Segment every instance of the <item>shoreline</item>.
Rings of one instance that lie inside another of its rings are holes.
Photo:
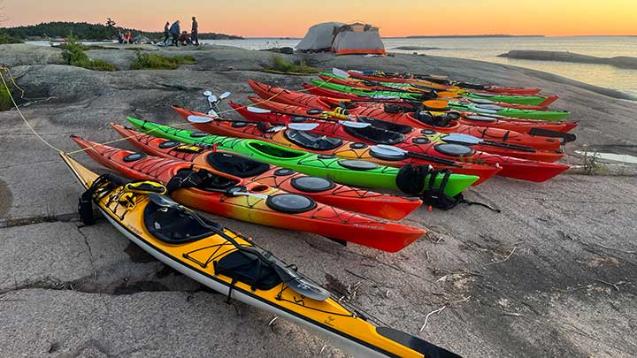
[[[637,191],[633,177],[614,176],[602,171],[587,176],[589,166],[575,151],[612,145],[619,152],[630,150],[637,132],[637,103],[602,95],[578,82],[520,67],[457,58],[401,54],[383,57],[278,54],[289,60],[305,59],[313,66],[323,68],[378,68],[390,72],[440,73],[459,80],[537,87],[561,96],[555,107],[567,109],[578,122],[577,141],[566,146],[566,163],[584,168],[581,173],[561,175],[551,182],[536,184],[498,178],[470,190],[466,198],[496,205],[501,214],[476,206],[461,205],[450,211],[419,209],[404,221],[429,230],[429,235],[397,254],[386,254],[355,245],[342,246],[318,236],[260,226],[218,217],[212,219],[251,238],[288,263],[293,263],[322,285],[348,290],[351,302],[396,328],[417,335],[466,357],[579,356],[637,356],[637,339],[627,322],[637,321],[635,285],[627,282],[637,275],[632,238],[637,237]],[[56,153],[43,145],[30,132],[15,110],[0,112],[0,129],[3,133],[3,169],[0,174],[0,222],[8,224],[1,229],[0,252],[0,314],[5,328],[0,336],[0,350],[5,356],[54,354],[93,356],[141,355],[214,355],[221,358],[253,355],[258,352],[287,357],[346,356],[319,337],[271,315],[239,303],[226,304],[224,295],[213,294],[155,261],[102,220],[94,226],[79,226],[76,202],[81,190]],[[192,56],[196,61],[173,70],[129,70],[136,52],[112,48],[87,50],[88,57],[114,63],[119,71],[99,72],[63,64],[59,48],[24,45],[0,45],[0,62],[9,65],[18,85],[27,92],[21,112],[41,135],[64,152],[78,149],[67,137],[73,133],[93,141],[133,149],[108,127],[110,122],[122,123],[128,115],[172,125],[185,123],[169,108],[172,103],[195,109],[207,108],[202,91],[232,92],[232,100],[245,104],[250,91],[246,81],[253,79],[295,89],[312,77],[265,73],[262,66],[271,64],[273,53],[223,46],[151,49],[155,54]],[[84,154],[75,158],[94,169],[100,169]]]

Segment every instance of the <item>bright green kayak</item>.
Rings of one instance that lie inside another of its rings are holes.
[[[570,112],[553,110],[549,111],[529,110],[504,107],[494,104],[480,104],[456,100],[448,100],[449,109],[457,111],[472,112],[483,114],[498,115],[507,117],[538,120],[553,121],[560,121],[568,118]],[[324,96],[329,96],[338,98],[340,93],[344,95],[342,97],[354,100],[358,99],[397,100],[403,100],[417,102],[422,102],[424,99],[420,94],[403,92],[387,91],[374,91],[362,90],[343,85],[313,79],[312,84],[315,90],[310,90],[312,93]]]
[[[466,103],[454,101],[449,101],[449,109],[457,111],[472,112],[490,115],[497,115],[506,117],[537,120],[550,121],[561,121],[567,119],[570,113],[566,111],[551,110],[543,111],[508,108],[495,105]]]
[[[554,99],[545,96],[523,95],[509,95],[482,93],[478,93],[463,91],[457,94],[467,99],[477,101],[486,101],[535,106],[541,105],[548,100],[554,101]],[[408,94],[407,98],[401,97],[407,100],[418,93],[408,92],[408,88],[426,88],[422,86],[418,86],[408,83],[394,83],[396,82],[371,81],[372,84],[377,84],[393,91],[404,91]],[[341,81],[351,81],[353,79],[341,77],[329,72],[321,72],[320,77],[327,80],[327,82],[318,80],[312,81],[314,85],[324,87],[325,83],[345,85],[345,82],[337,83],[329,82],[330,79]]]
[[[189,131],[134,118],[128,116],[128,121],[139,130],[151,135],[189,144],[215,145],[220,149],[239,154],[265,163],[295,170],[301,173],[328,178],[340,183],[360,187],[399,190],[397,179],[399,168],[381,166],[374,163],[357,160],[348,160],[314,154],[274,144],[252,139],[241,139],[212,135],[206,133]],[[469,187],[480,178],[476,176],[457,174],[451,174],[444,189],[445,194],[454,197]],[[434,188],[440,188],[444,176],[438,175],[435,180]],[[423,181],[427,183],[431,176],[427,175]]]

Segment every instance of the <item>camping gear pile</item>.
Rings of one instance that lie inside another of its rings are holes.
[[[569,113],[548,108],[558,97],[541,95],[539,89],[503,87],[454,81],[436,76],[332,69],[297,91],[254,81],[248,83],[256,95],[249,97],[250,105],[228,102],[232,116],[224,116],[218,105],[230,96],[230,92],[217,96],[206,90],[207,109],[201,112],[174,105],[173,110],[195,131],[130,117],[126,126],[112,124],[113,129],[140,151],[126,150],[72,136],[72,140],[95,161],[119,174],[98,175],[63,153],[63,159],[86,190],[80,200],[80,214],[85,223],[93,223],[93,205],[124,235],[164,263],[226,296],[267,310],[317,331],[358,356],[429,356],[452,357],[456,355],[420,339],[388,327],[349,304],[334,299],[330,293],[247,238],[210,220],[192,209],[252,223],[317,234],[343,244],[352,243],[388,252],[400,251],[426,233],[426,229],[397,222],[423,205],[449,210],[460,203],[476,204],[463,198],[463,191],[498,176],[533,182],[546,182],[569,168],[558,162],[564,155],[560,147],[576,138],[570,132],[577,124],[565,120]]]

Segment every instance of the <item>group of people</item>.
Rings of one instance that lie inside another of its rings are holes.
[[[122,33],[120,30],[117,35],[118,39],[118,42],[121,44],[133,44],[135,40],[131,31],[126,31],[128,32]]]
[[[164,28],[164,39],[163,41],[164,45],[168,45],[168,40],[172,38],[172,45],[177,46],[181,46],[192,45],[199,46],[198,35],[198,23],[196,17],[192,16],[192,23],[191,32],[189,35],[187,31],[181,31],[181,26],[179,20],[175,21],[172,25],[167,21]]]

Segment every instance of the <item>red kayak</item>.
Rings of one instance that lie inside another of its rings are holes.
[[[308,131],[302,131],[276,126],[269,126],[265,123],[252,123],[220,119],[196,112],[191,112],[179,107],[173,107],[179,115],[200,131],[223,136],[241,138],[256,139],[322,155],[333,156],[347,159],[373,162],[384,166],[401,168],[406,165],[429,165],[438,170],[448,170],[453,173],[479,176],[479,180],[472,185],[479,185],[499,172],[503,169],[495,164],[465,162],[467,158],[451,154],[448,159],[440,156],[421,155],[417,156],[405,155],[405,153],[392,153],[387,155],[383,152],[394,148],[378,149],[360,142],[356,143],[344,141],[338,138],[331,138],[313,134]],[[207,117],[211,120],[206,123],[194,122],[189,118],[192,114],[196,117]],[[454,145],[454,147],[464,147],[470,150],[470,148],[460,145]]]
[[[390,252],[399,251],[423,235],[425,230],[396,223],[386,222],[356,214],[316,202],[305,196],[287,193],[260,183],[240,180],[209,168],[200,168],[190,162],[162,158],[106,146],[73,136],[73,140],[84,149],[94,160],[132,179],[158,181],[170,187],[172,183],[182,183],[172,194],[173,198],[184,205],[215,214],[268,226],[315,233],[335,240],[351,242]],[[183,183],[193,183],[184,187]]]
[[[339,97],[332,97],[318,96],[304,92],[294,91],[272,86],[249,79],[248,83],[256,94],[260,97],[267,100],[292,105],[325,110],[330,110],[342,103],[346,103],[350,111],[356,111],[357,106],[368,107],[375,107],[379,106],[384,109],[383,104],[368,100],[358,102],[348,103],[352,101]],[[462,124],[479,127],[498,128],[523,133],[530,134],[534,131],[549,131],[563,133],[568,132],[577,126],[577,123],[572,121],[554,122],[543,122],[539,121],[488,116],[466,112],[457,120]]]
[[[159,138],[130,129],[120,125],[112,124],[113,128],[122,136],[142,151],[155,156],[192,162],[196,165],[209,170],[217,170],[249,183],[259,183],[291,193],[308,196],[319,202],[344,209],[393,220],[400,220],[422,205],[422,200],[407,198],[360,189],[338,184],[328,179],[310,176],[282,168],[255,161],[230,152],[208,150],[189,145],[174,145],[169,141]]]
[[[344,138],[327,136],[323,133],[313,132],[318,127],[306,131],[291,129],[264,122],[247,122],[226,120],[174,106],[173,107],[184,119],[189,120],[193,117],[199,120],[190,123],[199,130],[219,135],[263,140],[317,153],[378,162],[384,165],[396,166],[413,165],[430,165],[439,168],[443,165],[441,161],[448,161],[449,165],[443,166],[442,169],[448,169],[457,173],[479,175],[485,170],[484,165],[503,168],[496,174],[505,177],[536,182],[542,182],[550,179],[568,169],[566,165],[555,163],[548,163],[496,155],[473,150],[468,146],[451,143],[435,143],[423,136],[416,137],[406,141],[402,140],[377,143],[370,138],[376,135],[400,135],[399,133],[383,131],[376,132],[372,126],[373,133],[369,132],[369,127],[355,129],[349,128],[352,135],[357,129],[360,136],[353,141],[345,141]],[[392,147],[414,154],[411,158],[396,160],[397,154],[393,152]],[[210,121],[204,122],[200,118],[210,117]],[[331,134],[343,134],[345,129]]]
[[[472,135],[484,139],[520,145],[532,146],[538,149],[553,150],[558,150],[562,143],[561,139],[528,135],[517,132],[504,130],[497,128],[488,128],[474,127],[463,124],[455,120],[444,126],[440,126],[429,122],[436,119],[431,116],[427,116],[422,119],[416,119],[412,113],[388,113],[382,108],[365,107],[361,106],[348,111],[351,115],[365,116],[388,121],[394,123],[429,129],[445,133],[462,133]],[[341,92],[332,91],[308,85],[304,85],[307,90],[318,95],[328,95],[332,97]],[[361,99],[352,95],[344,94],[343,98],[356,100]]]
[[[532,147],[515,145],[494,141],[482,140],[482,143],[471,145],[471,147],[477,150],[489,153],[531,160],[547,162],[554,162],[561,159],[564,155],[562,151],[556,150],[551,151],[547,150],[540,150]],[[432,140],[444,141],[445,133],[440,133],[427,129],[415,129],[411,126],[395,124],[390,122],[362,116],[347,116],[346,118],[368,123],[375,127],[389,131],[398,132],[404,136],[404,141],[408,141],[416,137],[420,137],[425,136]],[[307,115],[308,109],[303,107],[288,105],[270,101],[266,102],[259,98],[249,97],[252,102],[261,107],[276,112],[285,114],[291,117],[296,116],[306,116],[320,120],[326,119],[320,115]],[[230,105],[243,116],[248,119],[256,121],[266,121],[277,124],[276,120],[284,121],[285,117],[279,117],[275,112],[270,115],[255,116],[244,106],[233,104]],[[333,130],[326,130],[325,135],[331,135],[354,141],[361,140],[348,137],[344,137],[339,133],[334,133]],[[326,123],[321,125],[321,127],[335,127]],[[341,132],[348,132],[344,128]],[[294,120],[294,117],[287,120]],[[353,132],[350,128],[349,132]]]

